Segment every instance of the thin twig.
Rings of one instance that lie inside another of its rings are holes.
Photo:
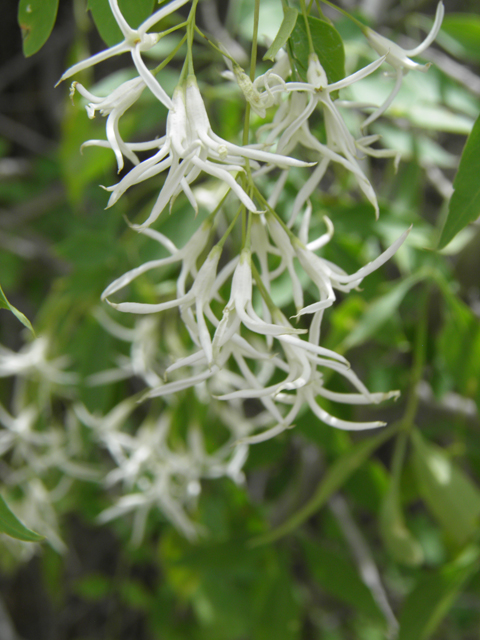
[[[399,626],[398,622],[389,603],[387,595],[382,583],[379,572],[366,542],[360,530],[353,519],[346,501],[341,495],[337,494],[330,499],[329,506],[337,520],[344,536],[357,563],[362,580],[370,590],[378,606],[384,615],[388,626],[388,639],[393,640],[397,637]]]

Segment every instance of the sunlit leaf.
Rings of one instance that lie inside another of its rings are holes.
[[[51,33],[55,23],[58,8],[59,0],[20,0],[18,12],[18,22],[21,29],[23,41],[23,54],[28,57],[40,50],[47,40]]]
[[[469,547],[460,556],[434,573],[420,580],[416,587],[409,595],[405,602],[400,618],[400,628],[398,640],[426,640],[431,637],[438,625],[452,606],[459,591],[464,584],[480,567],[480,549],[476,547]]]
[[[0,497],[0,532],[19,540],[27,542],[38,542],[44,539],[44,537],[37,533],[28,529],[13,513],[9,508],[1,495]]]
[[[442,249],[466,226],[477,219],[480,215],[480,182],[478,178],[480,174],[480,116],[476,121],[464,148],[457,173],[453,182],[454,191],[450,200],[448,214],[441,235],[438,248]]]

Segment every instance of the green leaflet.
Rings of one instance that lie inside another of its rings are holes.
[[[31,542],[39,542],[45,538],[41,535],[30,530],[21,523],[8,507],[2,496],[0,496],[0,532],[22,541]]]
[[[454,41],[449,48],[458,57],[464,57],[476,61],[480,61],[480,18],[477,14],[471,13],[448,13],[445,17],[442,24],[442,32],[448,34]]]
[[[480,116],[476,121],[465,145],[461,158],[459,167],[453,183],[454,191],[450,201],[448,213],[439,242],[438,249],[442,249],[465,227],[480,216],[480,183],[478,179],[480,172]]]
[[[28,57],[40,50],[47,40],[51,33],[55,23],[58,8],[59,0],[20,0],[18,11],[18,22],[21,29],[23,40],[23,51],[25,56]]]
[[[263,60],[271,60],[273,61],[280,50],[286,43],[290,36],[296,24],[298,14],[297,10],[290,7],[286,7],[283,20],[278,32],[274,40],[263,57]]]
[[[380,532],[385,546],[396,561],[406,565],[415,566],[421,564],[423,560],[423,552],[422,548],[406,526],[401,506],[400,497],[400,489],[401,467],[395,468],[394,464],[389,489],[383,499],[379,514],[380,526]],[[398,436],[405,447],[406,433],[403,433]]]
[[[123,40],[122,34],[111,11],[108,0],[88,0],[88,9],[91,11],[94,22],[102,38],[108,46],[112,46]],[[136,28],[150,16],[156,6],[155,0],[119,0],[119,8],[127,22],[132,28]]]
[[[370,305],[353,330],[345,339],[343,345],[347,350],[362,343],[376,334],[378,330],[397,310],[407,293],[414,284],[426,277],[427,273],[424,271],[420,271],[415,274],[403,280],[394,286],[389,292],[373,301]]]
[[[307,563],[315,580],[322,588],[326,592],[352,606],[366,616],[383,622],[384,618],[376,603],[370,590],[361,579],[356,568],[349,560],[345,559],[345,555],[325,546],[304,538],[301,543],[302,548],[305,554]]]
[[[399,427],[398,423],[380,431],[376,436],[370,437],[355,445],[332,464],[325,474],[312,498],[298,511],[285,522],[276,529],[268,533],[253,539],[250,544],[254,546],[271,542],[276,540],[296,529],[321,508],[335,492],[339,490],[353,473],[364,463],[375,450],[395,434]]]
[[[426,640],[431,637],[438,625],[451,607],[459,591],[467,580],[480,568],[480,550],[476,545],[468,548],[452,562],[446,565],[441,569],[419,581],[414,589],[407,598],[400,617],[400,627],[398,640]]]
[[[21,312],[12,305],[10,303],[6,297],[0,285],[0,308],[7,309],[11,311],[24,326],[34,333],[33,327],[27,317]]]
[[[414,447],[414,453],[413,462],[419,490],[422,497],[430,510],[442,527],[459,546],[465,544],[478,529],[480,518],[480,491],[460,468],[455,465],[440,447],[426,442],[421,435],[419,431],[415,429],[412,433],[412,440]]]
[[[317,18],[309,17],[308,21],[315,51],[327,75],[329,85],[345,78],[345,55],[343,42],[339,33],[331,24]],[[305,81],[308,65],[309,48],[305,20],[299,16],[290,38],[293,56],[299,76]]]

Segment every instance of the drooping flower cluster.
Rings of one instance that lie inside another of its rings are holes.
[[[234,62],[228,77],[236,82],[251,109],[261,118],[272,117],[257,130],[257,143],[241,145],[215,134],[195,75],[192,54],[196,1],[171,0],[135,30],[126,23],[116,0],[108,2],[124,38],[122,42],[71,67],[61,81],[113,56],[129,52],[138,74],[102,98],[75,81],[71,87],[87,100],[87,116],[106,115],[106,139],[85,141],[84,146],[101,146],[113,150],[119,173],[129,160],[134,166],[107,190],[110,208],[130,189],[151,178],[159,181],[159,194],[146,220],[130,226],[159,245],[159,257],[133,267],[105,288],[101,298],[118,312],[135,315],[134,327],[125,325],[104,308],[95,315],[106,331],[130,346],[128,355],[119,355],[113,368],[90,375],[85,384],[95,386],[135,377],[146,387],[141,399],[162,398],[162,409],[150,409],[136,429],[131,426],[138,398],[126,398],[103,417],[92,413],[82,403],[75,403],[74,418],[90,428],[95,440],[108,451],[113,465],[104,482],[124,494],[100,516],[103,521],[134,511],[134,540],[141,540],[149,511],[156,506],[189,538],[198,533],[189,511],[194,509],[203,479],[225,476],[239,483],[250,444],[268,439],[293,426],[306,406],[326,425],[347,430],[370,429],[384,425],[379,421],[349,421],[334,417],[322,405],[323,401],[356,405],[375,404],[397,396],[399,392],[371,393],[352,370],[347,358],[321,344],[321,327],[325,310],[333,305],[339,291],[346,295],[395,254],[408,235],[409,229],[375,259],[351,275],[322,256],[333,235],[333,223],[325,217],[326,232],[314,240],[310,237],[311,199],[333,163],[350,175],[378,217],[380,205],[363,159],[398,157],[395,150],[374,148],[380,136],[360,133],[388,109],[406,72],[420,67],[407,57],[419,54],[434,40],[443,19],[443,6],[440,2],[432,31],[420,46],[408,52],[368,28],[364,35],[381,57],[347,77],[331,83],[316,52],[310,51],[305,79],[296,78],[287,55],[280,54],[272,69],[253,80]],[[191,9],[186,23],[188,55],[172,97],[168,94],[142,57],[165,33],[151,30],[188,3]],[[151,225],[183,195],[199,215],[199,187],[206,179],[221,182],[223,191],[211,208],[211,212],[181,249]],[[341,108],[361,109],[361,105],[337,101],[338,93],[378,70],[385,63],[395,68],[397,81],[391,96],[365,119],[357,136],[346,125]],[[133,142],[122,139],[119,120],[147,90],[168,110],[165,132],[149,141]],[[42,458],[31,451],[42,446],[52,434],[31,430],[37,411],[26,404],[12,415],[2,408],[0,418],[5,428],[0,443],[4,452],[20,446],[18,455],[37,463]],[[206,425],[198,424],[194,414],[186,417],[186,434],[180,446],[173,435],[182,396],[208,406],[225,428],[222,436],[206,445]],[[159,293],[156,300],[137,299],[139,277],[161,278],[172,265],[179,268],[174,297]],[[168,354],[158,352],[158,325],[164,314],[178,314],[188,336]],[[292,172],[308,174],[288,210],[282,210],[282,192]],[[39,359],[38,371],[54,384],[65,384],[69,375]],[[331,375],[350,385],[350,391],[341,393],[328,388]],[[12,375],[22,372],[21,353],[9,366],[6,353],[4,369]],[[325,135],[319,140],[313,117],[322,121]],[[277,295],[279,281],[289,294]],[[296,314],[288,319],[291,302]]]

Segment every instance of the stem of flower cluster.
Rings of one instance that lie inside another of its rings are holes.
[[[320,0],[324,3],[341,13],[346,17],[352,21],[363,31],[366,29],[366,25],[365,25],[354,17],[341,7],[336,5],[328,0]],[[321,11],[319,4],[319,0],[316,0],[320,13]]]
[[[312,37],[308,20],[308,14],[305,3],[305,0],[300,0],[300,5],[305,24],[307,36],[309,47],[309,53],[313,54],[315,51]]]
[[[187,39],[187,35],[184,35],[180,41],[176,46],[169,54],[162,63],[161,63],[151,71],[154,76],[161,71],[164,67],[168,65],[169,63],[174,57],[179,50],[183,45]]]

